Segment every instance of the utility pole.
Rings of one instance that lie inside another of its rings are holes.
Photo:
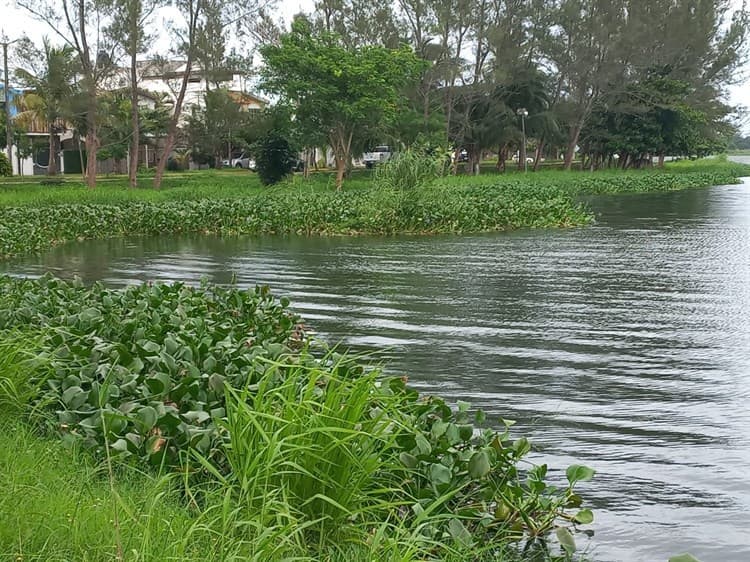
[[[3,50],[4,78],[4,103],[6,127],[6,143],[7,157],[12,170],[13,165],[12,146],[13,137],[12,132],[12,125],[10,111],[10,94],[9,87],[8,64],[8,46],[17,41],[18,40],[8,41],[4,35],[2,43]]]

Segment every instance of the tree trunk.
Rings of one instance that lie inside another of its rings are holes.
[[[98,145],[97,147],[98,140],[95,132],[91,131],[87,133],[85,142],[87,150],[86,173],[86,182],[88,188],[93,189],[96,187],[97,177],[97,155]]]
[[[336,168],[336,190],[340,191],[342,188],[344,177],[346,170],[346,158],[336,154],[335,158]]]
[[[187,88],[192,70],[192,66],[196,45],[196,35],[201,8],[201,4],[199,1],[193,10],[191,7],[188,28],[187,58],[180,88],[177,98],[175,102],[174,109],[169,125],[162,156],[159,158],[153,184],[154,189],[159,189],[161,185],[169,156],[174,148],[181,113]]]
[[[130,152],[131,154],[128,173],[129,179],[129,185],[132,189],[137,187],[137,176],[139,156],[139,141],[140,134],[139,111],[138,104],[139,100],[137,82],[136,49],[131,44],[131,66],[130,70],[131,86],[131,122],[132,134],[130,146]]]
[[[346,126],[339,124],[334,132],[330,133],[329,140],[334,153],[336,169],[336,190],[341,191],[344,178],[347,172],[347,167],[350,162],[351,154],[351,144],[353,136],[353,132],[347,132]]]
[[[96,85],[93,81],[93,79],[89,79],[87,95],[87,105],[86,124],[87,128],[86,141],[87,156],[86,177],[87,186],[91,189],[96,188],[97,174],[97,153],[99,140],[97,134],[97,98]]]
[[[665,154],[663,151],[659,153],[658,158],[658,167],[660,168],[664,168],[665,162]]]
[[[575,155],[575,151],[583,124],[580,120],[579,122],[575,124],[571,130],[564,159],[564,170],[569,171],[572,166],[573,159]]]
[[[165,141],[162,154],[158,161],[155,175],[153,185],[155,189],[159,189],[161,185],[169,156],[174,148],[178,129],[179,120],[192,67],[192,52],[186,64],[186,68],[177,100],[175,103],[173,114],[170,120],[168,131]]]
[[[536,172],[539,170],[543,153],[543,151],[545,144],[545,140],[543,137],[539,139],[536,151],[535,156],[533,167],[533,171]]]
[[[47,171],[47,175],[51,176],[55,176],[57,174],[56,157],[55,159],[56,151],[56,141],[57,137],[52,131],[52,125],[50,125],[51,131],[49,135],[49,155]]]

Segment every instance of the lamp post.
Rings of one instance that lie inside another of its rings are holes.
[[[8,46],[19,40],[8,41],[4,35],[3,40],[0,44],[2,44],[3,50],[4,78],[4,104],[6,123],[6,143],[7,157],[12,170],[13,163],[12,150],[12,125],[10,113],[10,95],[9,88],[8,65]]]
[[[521,117],[522,131],[523,139],[523,143],[520,151],[519,152],[519,158],[523,158],[524,173],[527,173],[526,150],[526,138],[525,123],[525,119],[528,115],[528,111],[524,108],[519,108],[516,113]]]

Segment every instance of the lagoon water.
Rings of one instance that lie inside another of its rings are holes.
[[[745,562],[750,560],[750,333],[750,182],[740,185],[669,193],[595,198],[590,204],[597,213],[597,225],[588,228],[467,236],[368,238],[261,238],[173,237],[86,242],[59,247],[43,255],[1,265],[6,273],[34,276],[46,272],[119,286],[143,280],[198,282],[203,277],[220,283],[267,284],[279,295],[289,295],[296,309],[323,338],[360,350],[376,350],[392,372],[406,373],[419,389],[469,401],[493,415],[517,420],[517,434],[531,434],[537,447],[534,459],[559,470],[576,461],[596,468],[598,477],[581,489],[596,514],[595,535],[589,546],[593,560],[653,562],[688,550],[704,562]]]

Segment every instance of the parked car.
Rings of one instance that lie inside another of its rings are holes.
[[[364,153],[362,160],[367,168],[370,169],[380,163],[387,161],[392,156],[392,152],[390,147],[386,145],[382,145],[380,146],[376,146],[372,151]]]
[[[238,154],[233,156],[231,160],[227,159],[223,160],[222,164],[224,167],[241,168],[255,171],[256,165],[254,158],[248,154],[244,152]]]

